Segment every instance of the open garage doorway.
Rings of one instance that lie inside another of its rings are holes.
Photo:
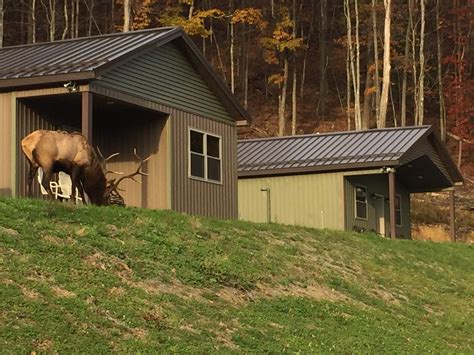
[[[168,116],[163,113],[100,95],[94,94],[92,106],[92,144],[95,149],[98,145],[105,157],[116,152],[121,153],[108,163],[109,170],[120,171],[127,175],[136,170],[137,162],[133,154],[135,148],[141,158],[151,157],[143,166],[143,171],[150,175],[137,178],[143,182],[139,184],[129,179],[123,181],[120,186],[126,205],[133,206],[160,209],[169,208],[169,195],[168,186],[169,182],[168,163]],[[39,129],[61,130],[71,132],[81,132],[81,113],[82,97],[80,92],[71,94],[42,96],[17,99],[17,165],[18,171],[17,178],[18,196],[26,196],[26,178],[29,166],[21,151],[20,144],[21,139],[32,131]],[[40,196],[39,186],[35,181],[34,189],[35,195]],[[112,173],[108,178],[115,178]]]

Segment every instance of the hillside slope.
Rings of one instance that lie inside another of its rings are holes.
[[[228,351],[241,352],[259,351],[348,352],[472,352],[474,348],[474,247],[462,244],[438,244],[418,241],[388,240],[372,235],[196,218],[171,212],[121,208],[80,207],[39,201],[0,199],[0,349],[12,353],[41,352],[139,352],[164,351],[193,352]]]

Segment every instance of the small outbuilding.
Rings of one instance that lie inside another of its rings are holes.
[[[362,230],[373,231],[385,236],[410,238],[411,234],[410,203],[410,194],[417,192],[450,191],[452,202],[454,198],[454,186],[463,182],[462,176],[443,145],[430,126],[380,129],[262,139],[241,140],[238,144],[238,178],[239,218],[257,222],[271,222],[340,230]],[[454,231],[454,207],[452,207],[452,231]]]
[[[27,164],[20,149],[20,139],[36,129],[49,129],[82,132],[94,146],[99,146],[105,156],[117,152],[121,153],[108,165],[112,170],[129,172],[135,169],[133,149],[142,157],[151,156],[143,170],[149,173],[141,185],[129,180],[124,184],[126,205],[160,209],[170,209],[186,213],[223,218],[237,218],[236,124],[248,120],[248,115],[187,35],[180,28],[168,27],[157,29],[10,47],[0,49],[0,196],[25,196]]]

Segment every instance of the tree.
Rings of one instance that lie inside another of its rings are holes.
[[[131,0],[123,0],[124,12],[124,19],[123,32],[127,32],[131,30],[132,29],[131,20]]]
[[[0,48],[3,47],[4,26],[4,0],[0,0]]]
[[[391,69],[390,58],[390,54],[391,22],[391,0],[384,0],[385,13],[384,30],[384,44],[383,67],[382,92],[381,96],[380,111],[380,115],[378,118],[378,122],[377,127],[382,128],[386,127],[386,117],[388,101],[389,90],[390,82],[390,73]]]
[[[283,4],[281,4],[277,20],[274,25],[274,29],[271,37],[266,37],[262,38],[261,43],[266,50],[265,55],[265,60],[270,64],[280,65],[280,72],[269,76],[268,81],[278,86],[280,90],[278,98],[278,135],[282,137],[285,133],[286,119],[286,104],[289,69],[289,55],[301,47],[303,43],[303,39],[292,34],[293,27],[293,23],[290,17],[290,12],[288,7]]]

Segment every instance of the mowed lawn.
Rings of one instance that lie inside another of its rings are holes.
[[[70,353],[139,352],[292,352],[383,353],[474,352],[474,250],[473,245],[384,239],[375,235],[200,218],[170,212],[114,207],[77,207],[72,205],[31,200],[0,198],[0,350],[7,353],[54,352]]]

